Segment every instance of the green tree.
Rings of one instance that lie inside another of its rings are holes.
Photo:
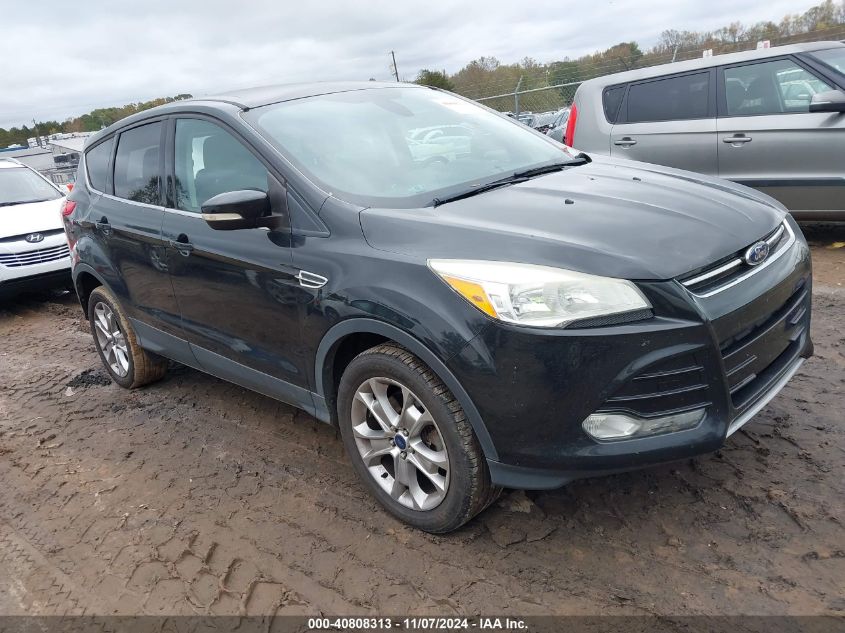
[[[421,69],[413,83],[439,88],[450,91],[454,91],[455,87],[448,77],[445,72],[439,71],[434,71],[426,69]]]
[[[623,42],[612,47],[605,52],[603,56],[607,61],[618,68],[618,71],[625,71],[634,69],[643,56],[643,53],[636,42]]]
[[[472,61],[450,77],[456,91],[469,96],[485,96],[480,92],[492,91],[487,94],[494,94],[496,89],[491,86],[498,83],[494,81],[500,62],[494,57],[482,57]]]
[[[550,65],[548,79],[550,85],[555,85],[573,83],[581,80],[581,68],[579,62],[568,60],[559,62],[555,62]]]

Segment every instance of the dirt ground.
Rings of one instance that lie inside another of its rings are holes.
[[[556,492],[507,492],[498,503],[455,534],[436,538],[406,527],[383,512],[357,481],[334,430],[287,406],[187,368],[174,366],[162,382],[131,393],[111,383],[101,368],[75,296],[30,296],[0,306],[0,614],[479,614],[845,614],[845,396],[845,227],[815,226],[805,230],[814,247],[816,277],[813,328],[816,354],[773,402],[716,454],[634,473],[578,482]]]

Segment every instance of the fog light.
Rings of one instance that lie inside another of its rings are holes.
[[[654,418],[640,418],[621,413],[594,413],[587,417],[582,424],[584,431],[594,439],[603,440],[616,440],[659,435],[695,428],[705,415],[705,409],[699,409],[693,411]]]

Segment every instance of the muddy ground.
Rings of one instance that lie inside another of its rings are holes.
[[[544,614],[845,614],[845,288],[845,227],[808,227],[816,268],[813,332],[817,354],[765,410],[715,454],[634,473],[578,482],[558,491],[535,493],[512,492],[457,533],[439,538],[410,529],[385,514],[356,480],[334,430],[285,405],[184,367],[173,367],[164,381],[132,393],[110,383],[102,369],[74,296],[29,296],[0,306],[0,613],[195,614],[289,613]]]

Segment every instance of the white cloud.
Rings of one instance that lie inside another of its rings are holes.
[[[128,4],[94,0],[73,4],[53,0],[27,3],[3,2],[4,31],[0,46],[3,89],[0,93],[0,126],[7,127],[35,120],[62,119],[97,108],[185,92],[200,95],[231,87],[315,80],[390,78],[389,50],[395,50],[401,77],[411,79],[421,67],[454,71],[480,55],[493,55],[507,63],[529,56],[544,62],[601,50],[621,41],[637,40],[644,49],[653,43],[663,29],[710,30],[737,20],[749,24],[763,19],[779,20],[784,14],[802,12],[814,3],[809,0],[796,7],[795,0],[751,0],[739,4],[731,0],[690,1],[664,0],[595,0],[588,2],[538,0],[528,3],[499,0],[478,2],[434,0],[372,1],[363,3],[334,0],[289,2],[268,0],[168,0],[151,0]]]

